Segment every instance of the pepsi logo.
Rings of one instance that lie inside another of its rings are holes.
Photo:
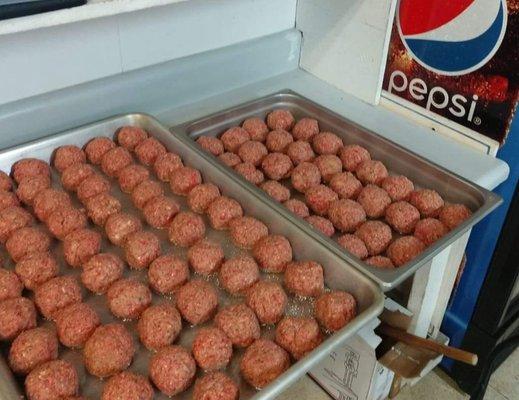
[[[461,75],[469,73],[478,69],[491,59],[498,49],[502,41],[506,30],[507,16],[507,9],[506,0],[400,0],[398,7],[398,17],[397,24],[400,36],[406,48],[417,62],[424,67],[437,73],[445,75]]]

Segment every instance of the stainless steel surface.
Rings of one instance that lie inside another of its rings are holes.
[[[243,399],[271,399],[287,387],[335,348],[381,312],[383,305],[383,294],[376,284],[357,270],[347,265],[335,254],[314,240],[303,230],[284,215],[273,209],[268,203],[260,201],[255,192],[238,180],[231,178],[223,166],[215,165],[209,156],[191,147],[189,141],[184,138],[173,135],[152,118],[142,114],[132,114],[108,119],[0,152],[0,169],[8,172],[14,162],[25,157],[34,157],[49,160],[54,149],[65,144],[74,144],[82,146],[95,136],[112,136],[117,128],[123,125],[140,126],[165,144],[168,149],[180,155],[186,164],[198,168],[201,172],[205,181],[217,184],[225,195],[238,199],[247,214],[254,216],[266,223],[272,233],[285,235],[291,242],[296,259],[312,259],[321,263],[325,271],[325,281],[328,288],[348,290],[353,293],[359,303],[359,314],[354,320],[340,331],[331,335],[316,349],[298,362],[267,387],[258,392],[240,380],[238,363],[241,351],[236,351],[228,371],[239,383]],[[79,371],[83,395],[90,400],[100,398],[103,382],[85,373],[81,361],[81,352],[60,347],[60,357],[72,361]],[[94,306],[99,312],[103,324],[116,320],[107,309],[104,296],[95,296],[84,290],[84,301]],[[227,257],[241,251],[232,245],[228,233],[208,229],[207,236],[221,243]],[[150,352],[139,346],[130,370],[146,374]],[[2,399],[10,400],[18,397],[7,392],[14,382],[12,376],[0,365],[0,393],[6,392]],[[305,314],[311,310],[311,302],[291,299],[287,312],[291,314]],[[170,244],[164,231],[151,229],[162,239],[162,251],[185,255],[186,250]],[[128,196],[122,193],[114,182],[111,193],[122,201],[124,210],[137,213],[142,219],[142,214],[132,206]],[[54,252],[58,257],[62,274],[78,275],[81,271],[66,266],[61,253],[61,245],[55,241]],[[177,343],[189,347],[197,328],[185,326]],[[103,239],[102,251],[121,255],[121,250]],[[220,306],[240,300],[228,296],[219,288]],[[146,271],[132,271],[127,268],[125,273],[146,281]],[[186,208],[185,198],[171,194],[168,187],[164,185],[166,194],[173,197],[180,203],[182,208]],[[125,321],[126,325],[133,331],[135,343],[139,343],[135,331],[135,322]],[[272,328],[264,327],[261,334],[268,336],[273,334]],[[190,390],[174,398],[183,399],[190,398]],[[154,302],[169,300],[154,294]],[[59,178],[53,176],[53,186],[59,186]],[[274,275],[264,275],[265,279],[280,279]],[[156,392],[156,399],[168,398]],[[18,386],[21,395],[21,381],[17,381]],[[6,263],[7,268],[13,268],[12,263]],[[5,355],[5,344],[2,349]],[[216,277],[212,281],[217,284]],[[43,323],[52,326],[50,322]]]
[[[341,137],[346,144],[360,144],[369,150],[373,158],[384,162],[390,173],[406,175],[419,187],[436,189],[446,201],[462,203],[468,206],[473,212],[471,217],[447,235],[428,248],[416,258],[402,267],[393,269],[382,269],[370,266],[345,251],[332,239],[327,238],[302,219],[296,217],[280,204],[267,196],[262,190],[247,182],[228,167],[224,167],[228,172],[248,186],[255,194],[307,232],[314,238],[338,255],[347,263],[362,271],[380,284],[385,291],[392,289],[412,274],[429,260],[452,243],[501,203],[500,197],[489,191],[464,179],[457,175],[380,136],[289,90],[285,90],[257,100],[222,111],[203,118],[173,127],[171,131],[193,139],[205,135],[217,136],[230,127],[238,125],[247,118],[254,116],[264,118],[271,110],[282,108],[290,110],[297,119],[304,116],[318,119],[322,131],[332,131]],[[217,159],[210,156],[215,163],[220,163]]]

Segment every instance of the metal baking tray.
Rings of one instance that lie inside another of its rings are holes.
[[[237,199],[242,205],[246,214],[256,217],[268,225],[270,232],[286,236],[291,242],[296,259],[312,259],[321,263],[325,270],[325,283],[328,288],[346,290],[354,294],[358,302],[358,316],[343,329],[329,336],[322,344],[262,390],[256,391],[242,380],[239,373],[239,357],[244,350],[237,351],[226,371],[240,384],[241,399],[271,399],[293,383],[330,352],[379,315],[383,307],[383,294],[378,286],[361,272],[345,263],[340,257],[311,238],[306,231],[263,201],[246,185],[230,176],[223,166],[215,165],[208,155],[187,145],[186,140],[172,134],[151,117],[143,114],[133,114],[114,117],[0,152],[0,169],[8,172],[14,162],[25,157],[34,157],[49,161],[54,149],[65,144],[83,145],[96,136],[112,137],[117,128],[124,125],[140,126],[167,146],[169,150],[180,155],[185,164],[199,169],[205,181],[216,183],[224,194]],[[130,370],[147,375],[147,365],[151,353],[141,346],[135,332],[135,322],[117,320],[107,309],[104,296],[97,296],[83,290],[83,299],[98,310],[102,323],[116,321],[124,323],[133,334],[138,348]],[[82,395],[89,399],[99,399],[103,385],[102,381],[86,373],[82,363],[81,351],[68,349],[60,345],[60,357],[73,363],[79,372]],[[0,398],[7,400],[19,399],[22,394],[22,381],[14,378],[0,356]],[[206,220],[207,236],[221,243],[227,258],[243,250],[234,247],[227,232],[211,230]],[[305,315],[312,311],[311,301],[291,298],[286,312],[292,315]],[[162,251],[186,256],[186,250],[170,244],[165,231],[147,227],[161,238]],[[124,211],[135,213],[142,219],[142,213],[133,207],[128,195],[121,192],[114,180],[111,193],[121,201]],[[59,242],[54,241],[53,251],[59,261],[61,274],[79,275],[81,269],[72,269],[65,264]],[[184,324],[184,329],[176,342],[189,348],[198,327],[190,327]],[[227,295],[218,288],[220,307],[241,300]],[[124,258],[119,248],[112,245],[103,237],[102,252],[113,252]],[[125,275],[147,281],[146,271],[136,271],[125,268]],[[173,195],[167,184],[163,184],[166,194],[178,201],[182,209],[187,209],[185,198]],[[272,337],[275,331],[270,327],[262,327],[262,336]],[[191,390],[174,397],[178,399],[190,399]],[[165,297],[154,294],[153,302],[168,301]],[[60,181],[53,170],[53,186],[58,187]],[[265,279],[280,279],[280,276],[263,274]],[[168,399],[165,395],[156,392],[155,399]],[[1,345],[2,354],[6,354],[7,346]],[[0,249],[1,254],[8,259],[5,249]],[[8,262],[5,267],[13,268],[12,262]],[[212,282],[217,285],[216,277],[211,277]],[[53,325],[46,321],[40,321],[44,325]]]
[[[172,132],[186,136],[194,140],[200,136],[218,136],[230,127],[239,125],[249,117],[265,118],[270,111],[281,108],[290,110],[296,118],[309,117],[318,120],[322,131],[331,131],[341,137],[345,144],[360,144],[369,150],[373,158],[384,162],[390,173],[406,175],[414,182],[416,187],[432,188],[438,191],[446,201],[466,204],[473,212],[472,216],[454,230],[428,248],[412,261],[401,267],[393,269],[383,269],[370,266],[347,252],[334,240],[323,235],[302,219],[296,217],[282,205],[268,196],[265,192],[249,183],[230,168],[225,166],[226,171],[245,183],[260,197],[272,207],[303,229],[316,240],[323,244],[349,264],[364,272],[378,283],[384,291],[392,289],[428,262],[433,257],[451,244],[502,202],[501,198],[493,193],[469,181],[377,134],[364,128],[341,116],[290,90],[286,90],[195,120],[171,128]],[[302,197],[296,191],[291,190],[295,198]],[[221,164],[219,160],[211,155],[213,162]]]

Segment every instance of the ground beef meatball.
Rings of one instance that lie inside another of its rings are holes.
[[[151,226],[158,229],[166,228],[170,223],[174,217],[180,210],[180,206],[171,198],[164,196],[157,196],[157,197],[150,199],[145,205],[143,209],[143,214],[147,223]]]
[[[267,115],[267,125],[271,130],[282,129],[287,131],[291,130],[295,123],[295,119],[290,111],[282,109],[278,109],[280,110],[275,110],[271,112]]]
[[[83,150],[78,147],[74,145],[65,145],[58,148],[55,152],[53,156],[53,165],[59,172],[63,172],[67,168],[72,165],[86,162],[86,156]]]
[[[279,235],[268,235],[258,240],[253,247],[253,255],[263,271],[278,273],[283,272],[287,264],[292,261],[293,254],[291,245],[286,237]]]
[[[149,376],[158,389],[167,396],[173,396],[186,390],[192,383],[194,379],[196,371],[196,364],[189,351],[180,346],[167,346],[162,348],[151,357],[149,364]]]
[[[82,299],[81,288],[75,277],[68,275],[66,276],[59,276],[51,279],[37,287],[34,293],[34,297],[35,303],[42,315],[47,319],[54,320],[58,312],[64,308],[72,304],[81,302]]]
[[[250,140],[250,136],[247,130],[240,127],[231,127],[222,134],[220,138],[224,146],[225,150],[229,152],[236,153],[241,145],[247,141]]]
[[[36,327],[36,310],[32,301],[24,297],[16,297],[18,298],[7,299],[0,302],[0,340],[10,340],[19,335],[22,331]]]
[[[164,195],[164,190],[161,184],[155,181],[148,179],[138,184],[134,189],[131,194],[132,203],[139,209],[143,209],[147,202],[153,198]]]
[[[302,140],[297,141],[289,144],[286,149],[286,153],[292,161],[295,166],[303,162],[310,162],[315,158],[315,154],[310,144],[306,141]]]
[[[102,157],[101,162],[101,168],[103,172],[107,175],[111,177],[117,177],[120,171],[126,167],[132,164],[133,160],[131,155],[128,150],[123,147],[116,147],[106,152]]]
[[[176,154],[169,152],[159,156],[155,162],[153,168],[158,179],[164,182],[169,182],[171,174],[178,168],[183,167],[183,163],[180,157]]]
[[[258,141],[251,140],[244,143],[240,146],[238,150],[238,154],[243,162],[252,164],[256,167],[260,165],[262,160],[268,153],[268,151],[264,144]]]
[[[101,400],[152,400],[154,396],[154,392],[152,387],[148,380],[145,376],[127,371],[124,371],[111,377],[106,383],[103,388],[103,391],[101,396]]]
[[[363,207],[358,203],[356,201],[347,199],[342,199],[331,202],[328,211],[328,216],[330,220],[337,229],[343,232],[354,232],[366,219],[366,214]]]
[[[301,118],[295,125],[292,130],[293,137],[297,140],[310,141],[313,137],[319,133],[319,126],[318,121],[312,118]]]
[[[190,265],[195,272],[201,275],[208,275],[218,270],[224,261],[224,253],[222,248],[219,244],[206,239],[205,239],[190,247],[187,253],[187,257]]]
[[[169,240],[175,245],[183,247],[188,247],[193,245],[202,239],[205,235],[206,228],[203,219],[200,215],[187,211],[182,211],[174,217],[169,227]]]
[[[416,208],[406,201],[398,201],[388,206],[385,212],[385,221],[398,232],[402,234],[408,234],[413,232],[417,223],[420,219],[420,213]]]
[[[107,193],[102,193],[88,199],[85,204],[88,216],[94,224],[103,227],[107,220],[111,215],[117,214],[122,210],[122,206],[118,199],[111,195]]]
[[[53,330],[45,328],[37,327],[20,333],[14,340],[9,351],[9,364],[12,370],[17,374],[27,374],[36,367],[48,361],[55,360],[58,356],[58,341],[56,335]]]
[[[265,180],[263,172],[256,168],[253,164],[249,163],[240,163],[234,167],[234,170],[245,179],[256,186],[260,184]]]
[[[234,345],[238,347],[247,347],[260,337],[260,325],[252,309],[250,309],[247,305],[240,303],[241,304],[230,305],[220,311],[215,317],[215,325],[223,331]]]
[[[134,149],[135,154],[140,162],[141,163],[147,166],[152,166],[159,157],[167,152],[165,146],[152,136],[141,141]]]
[[[269,131],[268,127],[262,119],[255,117],[251,118],[247,118],[242,124],[242,128],[246,130],[249,134],[251,140],[253,140],[261,142],[265,141],[267,135]]]
[[[11,174],[16,182],[20,183],[23,179],[40,175],[50,177],[50,169],[49,165],[45,162],[41,160],[33,158],[26,158],[16,162],[12,167]]]
[[[322,341],[323,337],[321,333],[319,325],[313,317],[293,317],[287,316],[282,319],[276,327],[275,338],[276,343],[290,353],[295,360],[299,360],[319,345]]]
[[[355,233],[365,244],[371,256],[380,254],[385,251],[392,239],[392,235],[391,228],[383,222],[379,221],[365,221]]]
[[[8,299],[15,298],[21,296],[23,288],[22,282],[18,276],[18,272],[14,272],[0,267],[0,302]]]
[[[385,166],[382,162],[375,160],[365,160],[355,169],[357,177],[363,184],[368,185],[368,184],[379,185],[388,177],[388,172]]]
[[[218,297],[215,289],[210,283],[203,280],[191,280],[180,288],[177,294],[177,306],[183,318],[191,324],[193,325],[197,325],[207,321],[213,316],[218,306]]]
[[[170,176],[170,180],[169,182],[172,192],[178,195],[187,196],[188,194],[193,188],[202,183],[202,178],[199,170],[189,167],[180,167],[173,171]]]
[[[11,179],[8,174],[3,171],[0,171],[0,190],[4,191],[8,191],[12,190],[13,185]]]
[[[286,201],[283,204],[286,208],[297,216],[301,218],[305,218],[309,216],[309,211],[308,207],[303,201],[296,199],[290,199]]]
[[[116,145],[110,138],[106,137],[96,137],[89,141],[84,148],[86,156],[90,163],[97,165],[101,164],[102,157],[110,150],[116,147]]]
[[[284,130],[280,129],[278,130],[274,130],[268,133],[266,139],[265,143],[267,148],[269,152],[275,152],[284,153],[290,143],[291,144],[293,142],[293,138],[291,134]]]
[[[39,192],[34,199],[33,206],[34,212],[40,221],[46,222],[49,216],[55,211],[65,208],[71,208],[71,200],[69,196],[66,192],[50,188],[48,188]]]
[[[404,236],[397,239],[390,244],[387,250],[387,254],[396,267],[402,266],[416,257],[425,249],[424,243],[414,236]]]
[[[332,237],[335,233],[335,229],[333,223],[327,218],[315,215],[312,215],[305,218],[305,221],[309,223],[313,228],[320,232],[324,235],[328,237]]]
[[[409,202],[419,210],[422,217],[437,217],[441,210],[444,205],[444,201],[440,195],[436,191],[428,189],[420,189],[412,192],[410,196]]]
[[[119,246],[123,245],[126,238],[129,234],[142,230],[142,225],[139,219],[132,215],[123,212],[115,214],[111,215],[107,220],[105,224],[105,231],[109,240],[114,244]]]
[[[45,232],[38,228],[32,227],[23,227],[13,232],[7,241],[5,246],[7,251],[12,259],[17,262],[30,253],[47,251],[50,247],[51,243],[51,238]]]
[[[112,253],[99,253],[90,258],[82,267],[81,280],[84,286],[89,290],[97,294],[105,293],[111,285],[113,283],[122,277],[124,269],[124,263],[119,257]]]
[[[356,236],[351,234],[346,234],[339,237],[337,241],[341,247],[342,247],[355,256],[360,259],[365,259],[368,255],[368,251],[366,246],[362,240]]]
[[[219,281],[220,283],[226,291],[233,295],[241,294],[259,280],[259,271],[258,266],[252,257],[245,255],[238,255],[224,262],[219,272]]]
[[[293,167],[292,161],[287,155],[280,153],[271,153],[263,159],[261,166],[266,176],[270,179],[275,180],[279,180],[290,177]]]
[[[205,213],[208,207],[216,198],[220,196],[220,191],[218,187],[210,183],[204,183],[194,187],[189,193],[187,197],[187,203],[190,209],[195,212],[202,214]]]
[[[59,274],[59,268],[56,260],[50,252],[45,251],[43,252],[36,252],[29,254],[24,257],[16,264],[15,269],[16,273],[26,288],[30,290],[35,290],[38,286]]]
[[[224,151],[224,147],[222,142],[218,138],[209,136],[200,136],[196,141],[199,146],[205,151],[210,153],[215,156],[221,155]]]
[[[122,324],[116,323],[105,324],[98,327],[86,342],[83,351],[83,357],[86,368],[89,373],[97,377],[102,378],[108,377],[117,373],[127,368],[131,362],[135,352],[135,346],[131,334]]]
[[[270,180],[265,182],[261,185],[261,189],[263,189],[268,195],[274,199],[279,202],[284,202],[290,199],[290,191],[287,187],[276,181]]]
[[[137,329],[140,340],[148,350],[157,350],[174,342],[182,328],[181,316],[173,304],[169,303],[161,303],[163,304],[153,305],[147,308],[142,314],[137,325]]]
[[[207,215],[211,226],[215,229],[220,230],[227,229],[229,223],[233,218],[240,217],[244,214],[241,205],[235,200],[225,196],[221,196],[216,199],[208,206],[207,211]]]
[[[20,201],[25,204],[29,205],[33,204],[34,199],[38,193],[50,187],[51,182],[49,177],[44,175],[38,175],[40,176],[28,177],[23,179],[19,184],[16,190],[16,194]]]
[[[354,297],[350,293],[342,291],[333,291],[322,295],[316,300],[315,307],[315,315],[320,324],[328,331],[334,332],[339,330],[350,322],[356,316],[357,310],[357,303]]]
[[[119,145],[131,151],[135,149],[135,147],[147,138],[148,136],[147,132],[141,128],[137,127],[129,126],[125,126],[120,128],[116,133],[116,139]]]
[[[232,379],[222,372],[213,372],[203,376],[203,377],[197,379],[194,386],[193,396],[193,400],[238,400],[239,396],[239,389],[237,384]]]
[[[79,185],[87,178],[95,173],[95,172],[91,165],[87,164],[77,164],[69,166],[62,174],[61,177],[61,182],[65,190],[76,191]]]
[[[288,264],[284,274],[284,278],[285,286],[289,292],[299,296],[308,297],[317,297],[324,289],[324,274],[322,266],[316,262],[312,261],[296,261]]]
[[[199,367],[206,371],[211,371],[225,368],[230,361],[232,354],[232,343],[223,331],[218,328],[212,327],[199,329],[195,337],[192,346],[192,353]]]
[[[131,193],[139,183],[149,179],[149,170],[141,165],[135,164],[131,164],[119,170],[118,177],[118,182],[119,186],[124,193]]]
[[[338,194],[325,185],[320,184],[310,188],[305,192],[305,196],[306,204],[317,214],[322,216],[327,214],[330,206],[333,202],[338,200]]]
[[[249,289],[246,294],[246,303],[255,313],[259,321],[263,324],[275,324],[281,319],[284,314],[288,299],[286,294],[280,284],[276,282],[260,280]]]
[[[321,132],[312,137],[312,144],[313,148],[317,154],[324,155],[336,155],[343,146],[343,142],[341,138],[334,134],[330,132]]]
[[[382,256],[372,256],[365,260],[366,264],[376,267],[381,268],[394,268],[394,265],[392,261],[388,257]]]
[[[20,202],[16,194],[12,192],[6,191],[0,191],[0,210],[2,210],[8,207],[13,206],[19,206]],[[41,193],[43,192],[38,192]]]
[[[272,341],[265,339],[258,339],[252,345],[248,347],[240,362],[240,370],[243,376],[248,383],[255,388],[260,389],[266,386],[287,370],[290,366],[290,361],[288,353],[282,348]]]
[[[370,153],[364,147],[357,145],[346,145],[339,150],[338,154],[340,158],[343,165],[344,169],[351,172],[355,171],[360,164],[371,159]]]
[[[87,199],[96,195],[110,191],[111,185],[109,181],[100,175],[95,173],[85,178],[78,186],[76,194],[77,194],[79,200],[83,203],[85,203]]]
[[[414,231],[414,236],[420,240],[427,246],[429,246],[435,242],[448,233],[448,229],[440,220],[433,218],[426,218],[417,222]]]
[[[137,319],[145,309],[150,306],[152,299],[152,295],[147,285],[139,281],[132,279],[125,279],[123,278],[113,283],[107,291],[107,296],[108,306],[111,312],[117,317],[125,319]]]
[[[268,230],[267,226],[257,219],[252,217],[245,216],[243,217],[238,217],[230,221],[229,225],[231,238],[234,244],[239,247],[247,249],[252,248],[257,241],[263,237],[268,235]]]
[[[1,211],[0,212],[0,242],[5,243],[11,234],[15,231],[26,226],[30,225],[33,221],[31,214],[23,208],[18,206],[10,206]]]
[[[454,229],[472,215],[471,209],[462,204],[446,204],[441,210],[439,214],[439,218],[442,223],[450,230]]]
[[[87,226],[87,219],[84,210],[71,207],[62,207],[51,213],[47,219],[47,227],[51,234],[61,240],[63,240],[67,235],[76,230]]]
[[[63,360],[53,360],[42,364],[32,370],[26,378],[25,383],[25,390],[29,400],[49,400],[60,399],[64,397],[77,395],[79,388],[79,380],[77,372],[72,364]]]
[[[187,262],[177,256],[171,254],[167,254],[158,257],[151,263],[148,272],[148,278],[150,286],[159,293],[166,294],[171,294],[176,290],[187,282],[189,278],[189,268]]]
[[[69,265],[73,267],[79,267],[89,260],[91,257],[100,252],[101,242],[101,236],[98,232],[85,228],[83,229],[79,229],[67,235],[63,242],[63,246],[64,258]]]
[[[150,263],[160,255],[160,240],[154,233],[146,231],[140,231],[129,234],[127,237],[124,245],[125,257],[128,264],[131,268],[138,269],[143,269],[148,267]]]
[[[82,347],[95,330],[100,324],[99,317],[94,309],[89,305],[85,303],[75,303],[64,308],[57,312],[55,321],[59,340],[65,346],[73,348],[78,348]]]
[[[232,168],[241,163],[242,161],[241,159],[237,154],[229,152],[224,153],[218,157],[219,160],[229,167]]]
[[[326,155],[321,155],[317,157],[314,161],[314,163],[318,168],[322,177],[325,182],[329,182],[335,175],[342,172],[342,165],[340,160],[337,156],[329,154],[324,154]]]
[[[321,174],[318,167],[311,163],[306,162],[302,162],[294,168],[291,174],[291,182],[293,187],[299,192],[304,193],[309,189],[320,184],[321,180]]]
[[[395,176],[389,176],[382,181],[382,187],[389,195],[393,201],[401,201],[408,200],[410,196],[414,189],[414,183],[406,177],[402,175],[397,175]]]
[[[357,200],[365,211],[367,216],[371,218],[379,218],[385,215],[386,209],[391,203],[391,199],[385,190],[373,184],[369,184],[363,188],[358,197]]]
[[[329,187],[333,190],[338,194],[340,198],[347,199],[356,199],[360,193],[363,187],[360,181],[350,172],[342,172],[335,175],[330,179],[329,183]]]

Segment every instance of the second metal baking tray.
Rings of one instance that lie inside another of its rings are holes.
[[[228,173],[247,184],[252,191],[265,202],[293,221],[315,239],[337,254],[350,265],[354,266],[379,283],[384,291],[392,289],[423,266],[433,257],[451,244],[501,203],[501,198],[493,193],[471,182],[373,132],[368,130],[298,94],[289,90],[285,90],[193,121],[170,128],[173,132],[190,138],[193,146],[197,147],[193,140],[203,135],[218,136],[230,127],[240,125],[246,119],[252,117],[265,118],[270,111],[277,109],[287,109],[298,119],[305,117],[315,118],[319,123],[321,131],[331,131],[341,137],[345,144],[358,144],[368,149],[374,159],[384,162],[390,173],[404,175],[411,179],[417,187],[430,188],[439,192],[446,201],[465,204],[474,212],[471,217],[428,248],[412,261],[401,267],[393,269],[382,269],[371,266],[346,252],[337,242],[323,235],[302,219],[296,217],[282,205],[269,197],[265,192],[246,181],[230,168],[225,167]],[[215,164],[222,164],[215,157],[210,156]]]

